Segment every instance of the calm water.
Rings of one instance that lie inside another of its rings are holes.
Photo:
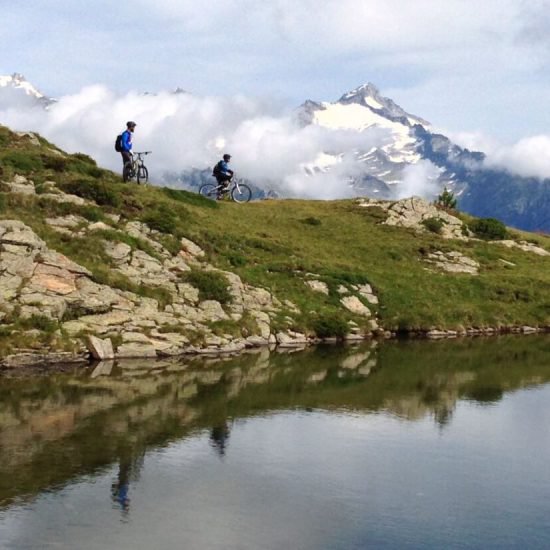
[[[260,352],[225,361],[149,362],[140,361],[47,375],[0,375],[0,549],[263,549],[468,548],[550,548],[550,338],[525,337],[455,342],[388,343],[378,347],[324,348],[289,354]]]

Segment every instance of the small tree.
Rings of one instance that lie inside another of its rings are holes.
[[[442,208],[451,210],[455,210],[457,206],[457,200],[453,192],[449,190],[445,187],[442,193],[440,194],[435,202],[436,205]]]

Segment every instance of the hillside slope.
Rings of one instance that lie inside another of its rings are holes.
[[[317,337],[363,337],[383,331],[436,331],[520,330],[524,326],[543,329],[550,325],[550,238],[511,231],[507,239],[493,242],[474,238],[475,219],[444,212],[419,199],[388,202],[363,199],[331,202],[278,200],[260,201],[242,205],[209,201],[191,193],[165,188],[122,184],[118,175],[101,169],[85,154],[68,155],[35,134],[17,134],[0,126],[0,352],[6,365],[22,362],[8,356],[27,351],[30,360],[58,349],[68,353],[51,359],[64,359],[85,353],[84,343],[94,334],[102,339],[89,345],[96,355],[139,356],[177,355],[188,351],[233,351],[264,344],[296,345]]]

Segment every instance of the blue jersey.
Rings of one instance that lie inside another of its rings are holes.
[[[123,152],[127,152],[131,151],[132,147],[132,134],[129,130],[125,130],[122,134],[122,144],[121,142],[122,150]]]
[[[231,176],[233,175],[233,171],[229,168],[229,163],[226,161],[222,160],[219,164],[220,173],[227,176]]]

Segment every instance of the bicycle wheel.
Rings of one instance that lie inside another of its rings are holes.
[[[208,198],[212,200],[216,200],[218,196],[218,194],[217,185],[212,183],[206,183],[202,185],[201,185],[198,192],[201,196]]]
[[[238,203],[245,203],[249,201],[251,197],[251,189],[247,185],[243,184],[235,185],[231,191],[231,196],[232,200]]]
[[[122,176],[124,182],[127,182],[134,177],[134,172],[133,167],[131,162],[128,162],[124,164]]]
[[[138,167],[137,174],[137,183],[139,184],[148,182],[148,169],[144,166],[143,165]]]

